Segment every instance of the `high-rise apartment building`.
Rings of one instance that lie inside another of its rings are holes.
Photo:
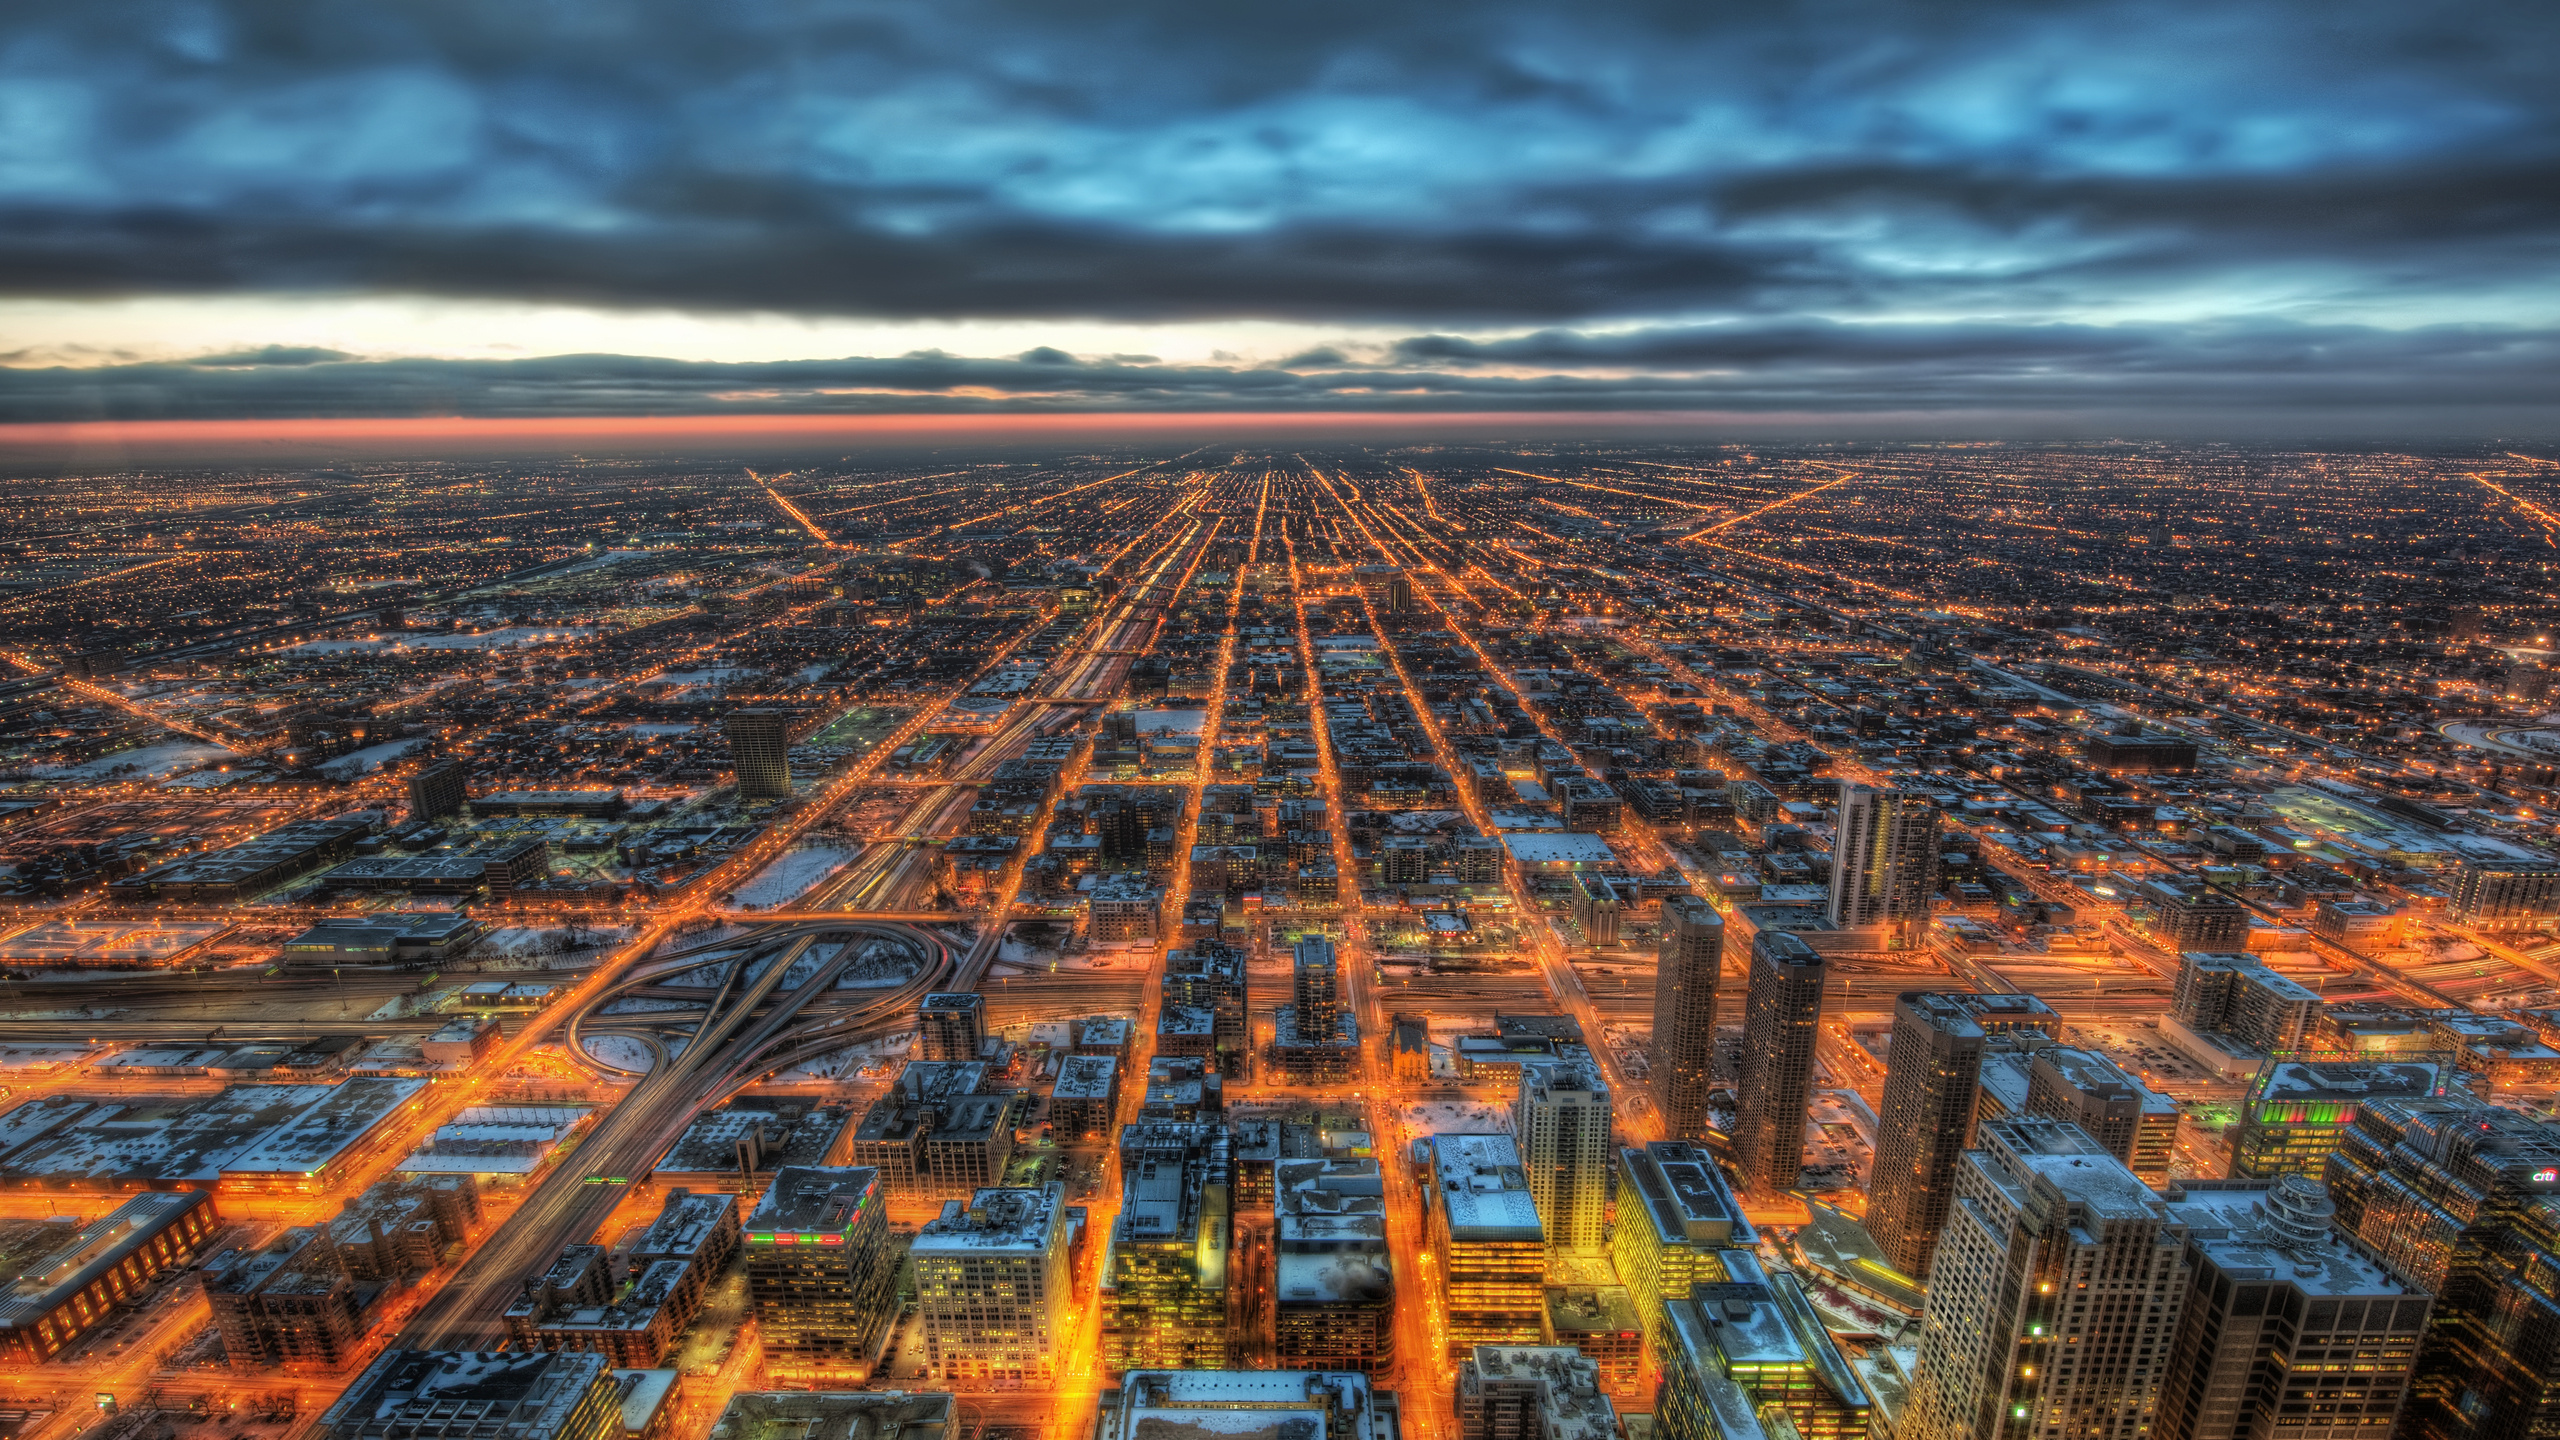
[[[960,991],[926,994],[919,1007],[918,1059],[935,1062],[972,1062],[980,1058],[986,1032],[984,996]]]
[[[1874,1407],[1874,1400],[1831,1338],[1792,1273],[1764,1271],[1753,1251],[1735,1250],[1724,1258],[1732,1279],[1695,1284],[1687,1295],[1666,1300],[1665,1340],[1660,1357],[1663,1380],[1658,1425],[1664,1440],[1727,1440],[1727,1415],[1752,1416],[1770,1439],[1790,1431],[1802,1440],[1866,1440]],[[1784,1427],[1772,1423],[1772,1413],[1786,1417]]]
[[[453,759],[429,760],[408,779],[407,786],[411,819],[430,820],[459,813],[467,799],[467,769]]]
[[[1125,1127],[1121,1140],[1123,1199],[1100,1275],[1101,1351],[1106,1373],[1148,1369],[1220,1370],[1230,1363],[1233,1350],[1228,1321],[1233,1231],[1231,1149],[1225,1127],[1204,1123],[1148,1122]]]
[[[1271,1060],[1290,1082],[1302,1084],[1334,1084],[1348,1080],[1359,1064],[1359,1042],[1356,1015],[1342,1002],[1337,957],[1331,941],[1311,935],[1296,943],[1293,970],[1293,1003],[1276,1008]]]
[[[2189,1182],[2171,1199],[2170,1212],[2187,1234],[2193,1278],[2169,1353],[2152,1430],[2157,1440],[2385,1440],[2399,1414],[2431,1301],[2332,1229],[2333,1205],[2324,1187],[2305,1176],[2287,1176],[2274,1181]]]
[[[870,1167],[785,1167],[775,1170],[771,1183],[744,1224],[749,1290],[769,1367],[779,1370],[816,1370],[835,1374],[866,1373],[879,1356],[895,1306],[894,1283],[897,1264],[888,1239],[886,1192],[879,1171]]]
[[[1746,1184],[1756,1192],[1773,1195],[1794,1188],[1800,1171],[1826,966],[1821,956],[1797,935],[1766,930],[1754,938],[1738,1093],[1734,1150]]]
[[[1444,1134],[1431,1137],[1427,1229],[1440,1279],[1451,1359],[1463,1357],[1479,1345],[1539,1344],[1543,1339],[1546,1240],[1512,1136],[1488,1134]]]
[[[732,766],[741,799],[787,798],[792,792],[788,763],[790,716],[784,711],[758,708],[730,712],[724,723],[724,732],[731,750]]]
[[[2560,1404],[2560,1124],[2463,1098],[2367,1100],[2342,1138],[2327,1170],[2337,1229],[2359,1240],[2415,1289],[2438,1297],[2417,1348],[2414,1376],[2395,1434],[2408,1440],[2492,1440],[2544,1434]],[[2373,1340],[2359,1339],[2354,1361],[2372,1347],[2376,1364],[2391,1362],[2394,1347],[2406,1348],[2396,1323]],[[2371,1392],[2359,1398],[2370,1408],[2383,1398]]]
[[[1653,1027],[1652,1062],[1656,1101],[1671,1139],[1702,1140],[1709,1130],[1707,1095],[1712,1088],[1716,1013],[1724,942],[1724,920],[1712,904],[1693,896],[1674,896],[1662,903]]]
[[[1895,1434],[1903,1440],[2138,1440],[2149,1430],[2190,1276],[2185,1236],[2164,1200],[2077,1127],[2061,1121],[2026,1117],[1985,1122],[1958,1175],[1955,1207],[1929,1271],[1916,1374]]]
[[[2172,1001],[2172,1017],[2194,1030],[2219,1034],[2257,1052],[2275,1054],[2299,1051],[2321,1011],[2319,996],[2309,988],[2271,969],[2261,958],[2244,952],[2183,951]]]
[[[1939,815],[1934,801],[1926,795],[1889,788],[1852,785],[1843,788],[1832,858],[1828,916],[1834,925],[1846,929],[1881,924],[1925,921],[1940,882]]]
[[[1914,1279],[1924,1278],[1940,1232],[1946,1223],[1963,1154],[1971,1142],[1984,1049],[1992,1036],[2031,1029],[2058,1030],[2060,1022],[2048,1005],[2032,996],[1914,991],[1898,996],[1868,1188],[1867,1230],[1897,1270]]]
[[[1556,1057],[1523,1064],[1521,1084],[1513,1103],[1514,1137],[1523,1171],[1542,1220],[1549,1257],[1596,1256],[1603,1254],[1609,1173],[1612,1161],[1610,1096],[1597,1062],[1584,1046],[1568,1045]]]
[[[1659,1352],[1663,1344],[1664,1301],[1688,1295],[1693,1284],[1731,1279],[1720,1257],[1727,1249],[1750,1250],[1758,1237],[1707,1148],[1674,1140],[1619,1151],[1618,1219],[1613,1236],[1612,1256],[1619,1279],[1630,1291],[1647,1342]]]
[[[921,1227],[910,1249],[929,1374],[938,1381],[1043,1386],[1056,1380],[1060,1349],[1067,1343],[1074,1327],[1072,1275],[1063,1191],[1055,1183],[1041,1188],[982,1188],[967,1205],[947,1201],[941,1216]]]
[[[2127,918],[2156,944],[2176,954],[2191,951],[2222,953],[2245,952],[2249,931],[2249,912],[2239,901],[2195,881],[2162,876],[2135,881],[2129,892],[2119,891]]]

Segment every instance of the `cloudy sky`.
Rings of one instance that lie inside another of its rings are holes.
[[[2322,424],[2478,436],[2560,431],[2560,6],[2526,3],[1769,4],[1021,3],[159,0],[14,7],[0,49],[0,423],[786,415],[1525,413],[2104,425],[2215,433]]]

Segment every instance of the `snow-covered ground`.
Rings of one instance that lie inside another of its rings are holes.
[[[858,852],[831,846],[812,846],[793,850],[775,860],[735,892],[735,903],[742,908],[774,908],[794,899],[848,864]]]
[[[654,1056],[649,1046],[634,1037],[607,1034],[582,1036],[583,1047],[589,1055],[606,1064],[629,1070],[644,1071],[654,1067]]]
[[[699,727],[692,722],[636,722],[625,727],[630,733],[652,735],[664,735],[690,733]]]
[[[34,767],[34,773],[41,778],[84,780],[111,778],[123,774],[152,778],[170,775],[231,756],[231,752],[220,746],[198,741],[170,741],[124,750],[73,765]],[[127,766],[136,767],[130,772],[122,768]]]
[[[1509,1133],[1511,1126],[1510,1112],[1507,1106],[1458,1101],[1423,1102],[1401,1107],[1394,1112],[1406,1138],[1442,1134]]]
[[[455,634],[370,636],[359,639],[311,641],[282,652],[288,654],[335,654],[351,652],[410,649],[427,650],[487,650],[560,643],[586,637],[593,632],[585,627],[570,626],[550,627],[510,626],[478,634]]]
[[[354,779],[426,747],[431,742],[425,737],[412,737],[366,747],[329,761],[320,767],[322,773],[334,779]]]
[[[613,1001],[604,1007],[600,1013],[611,1015],[676,1012],[697,1009],[693,1003],[682,1000],[652,997],[627,997]]]

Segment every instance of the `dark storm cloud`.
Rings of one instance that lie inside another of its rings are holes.
[[[2560,107],[2547,77],[2560,10],[2529,0],[2455,7],[2366,0],[2213,3],[1861,5],[1532,4],[814,3],[551,5],[451,0],[352,6],[309,0],[98,0],[17,14],[0,43],[0,289],[24,295],[365,289],[619,305],[901,316],[1279,317],[1441,326],[1709,314],[2078,312],[2204,288],[2243,304],[2279,266],[2294,286],[2362,300],[2547,293],[2560,205]]]
[[[1397,364],[1300,370],[1084,361],[1042,348],[1011,359],[971,359],[927,352],[899,357],[717,365],[597,354],[512,361],[390,360],[0,370],[0,422],[435,415],[506,417],[1030,411],[1773,411],[1844,414],[1962,409],[2063,410],[2191,416],[2243,412],[2513,414],[2546,406],[2560,377],[2560,330],[2465,326],[2410,330],[2270,324],[2135,327],[1932,325],[1847,326],[1792,323],[1589,335],[1555,330],[1492,345],[1420,336],[1396,346]]]

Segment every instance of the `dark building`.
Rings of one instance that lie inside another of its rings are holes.
[[[1702,1139],[1709,1129],[1707,1097],[1713,1085],[1714,1029],[1724,941],[1723,919],[1711,904],[1695,897],[1679,896],[1663,901],[1658,956],[1652,1060],[1657,1101],[1670,1139]]]
[[[2174,952],[2247,952],[2250,913],[2237,900],[2199,885],[2181,885],[2163,878],[2139,881],[2125,904],[2127,915],[2161,947]]]
[[[407,787],[412,819],[434,819],[458,813],[467,800],[465,767],[452,759],[430,761],[408,779]]]
[[[732,712],[723,725],[741,798],[787,798],[792,790],[788,764],[790,716],[781,710],[749,709]]]
[[[878,1171],[867,1167],[781,1169],[744,1224],[749,1287],[769,1366],[776,1368],[867,1372],[880,1353],[894,1306],[895,1257],[890,1254],[885,1193]]]
[[[1746,1006],[1744,1047],[1738,1088],[1735,1151],[1746,1185],[1761,1193],[1774,1194],[1793,1188],[1799,1176],[1826,967],[1822,957],[1797,935],[1765,931],[1755,938]]]
[[[2396,1434],[2409,1440],[2496,1440],[2547,1434],[2560,1400],[2560,1124],[2460,1098],[2368,1099],[2328,1160],[2327,1176],[2338,1228],[2366,1245],[2416,1289],[2438,1297],[2417,1350],[2410,1393]]]
[[[2331,1225],[2334,1207],[2324,1187],[2306,1176],[2286,1176],[2274,1181],[2189,1182],[2169,1206],[2172,1222],[2184,1229],[2192,1277],[2163,1375],[2150,1434],[2160,1440],[2368,1440],[2389,1435],[2404,1398],[2430,1302],[2360,1247],[2340,1242]]]
[[[969,1062],[979,1059],[986,1033],[984,997],[974,993],[946,992],[927,994],[920,1003],[918,1059],[941,1062]]]
[[[2165,735],[2099,735],[2088,738],[2085,754],[2092,769],[2126,773],[2191,773],[2197,768],[2198,748],[2194,741]]]
[[[229,1250],[207,1262],[202,1272],[205,1295],[229,1365],[237,1373],[257,1373],[288,1364],[337,1367],[356,1351],[366,1314],[385,1288],[384,1283],[354,1281],[338,1253],[328,1226],[290,1227],[256,1251]]]

